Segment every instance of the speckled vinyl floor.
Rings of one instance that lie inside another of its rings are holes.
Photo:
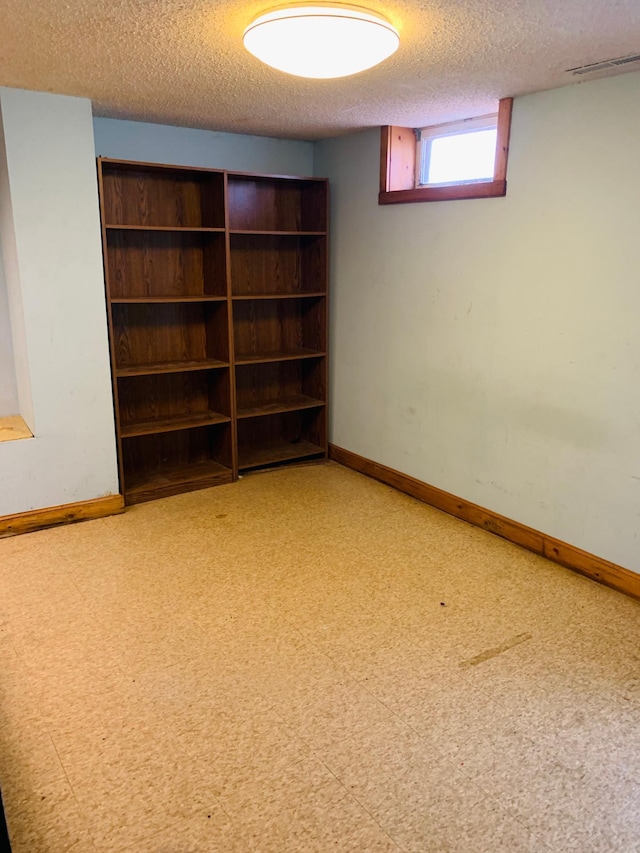
[[[123,515],[0,541],[0,781],[15,853],[290,853],[391,853],[640,852],[640,604],[339,466],[330,464],[259,473],[234,484],[133,507]]]

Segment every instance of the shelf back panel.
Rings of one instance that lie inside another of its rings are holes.
[[[326,450],[326,414],[324,409],[315,409],[299,412],[290,412],[266,417],[238,420],[238,449],[240,465],[251,464],[249,460],[264,453],[265,461],[269,454],[270,449],[273,453],[273,462],[278,461],[278,456],[282,455],[282,459],[291,458],[296,455],[296,449],[298,445],[310,444],[316,446],[320,452]]]
[[[104,192],[104,209],[106,224],[178,227],[224,227],[224,182],[223,175],[154,168],[146,169],[120,168],[116,165],[103,163],[102,168]]]
[[[112,311],[116,367],[123,368],[165,362],[177,362],[215,358],[227,362],[229,355],[226,304],[190,304],[171,303],[167,304],[112,304]]]
[[[228,187],[229,228],[241,230],[292,231],[326,231],[326,183],[322,181],[279,179],[229,175]]]
[[[326,346],[326,301],[324,296],[316,299],[262,300],[236,302],[233,307],[235,350],[237,354],[256,354],[264,352],[291,351],[302,349],[324,351]]]
[[[324,291],[326,287],[326,237],[283,237],[260,235],[236,235],[230,237],[231,253],[230,258],[231,276],[234,295],[270,294],[286,294]]]
[[[301,396],[305,396],[326,402],[326,373],[324,359],[305,360],[280,362],[263,364],[238,366],[236,370],[236,385],[237,407],[241,409],[256,407],[266,403],[273,403]]]
[[[229,369],[222,370],[187,372],[171,374],[120,378],[118,385],[119,406],[121,426],[143,421],[150,421],[179,416],[197,415],[210,411],[229,416],[231,415]]]
[[[123,465],[125,477],[125,488],[135,488],[140,484],[162,475],[167,477],[178,476],[182,470],[205,463],[212,462],[231,468],[231,430],[229,424],[208,427],[201,427],[173,432],[141,436],[123,440]]]
[[[107,235],[107,262],[110,297],[165,297],[226,295],[226,259],[224,234],[206,235],[170,232],[110,231]]]

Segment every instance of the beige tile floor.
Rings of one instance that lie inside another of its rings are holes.
[[[640,604],[340,467],[330,463],[255,474],[235,484],[133,507],[123,515],[0,541],[0,778],[15,853],[202,853],[338,851],[342,853],[510,853],[640,851]]]

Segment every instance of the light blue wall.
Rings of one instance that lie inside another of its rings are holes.
[[[515,99],[506,198],[378,206],[379,132],[372,130],[321,142],[316,146],[316,168],[330,178],[332,190],[331,343],[331,442],[640,572],[640,337],[637,326],[640,315],[640,154],[640,73],[623,75]]]
[[[11,322],[22,417],[35,434],[33,439],[0,443],[0,516],[93,499],[118,492],[114,425],[91,105],[90,100],[0,87],[0,100],[6,157],[0,165],[0,212],[5,268],[11,311],[19,302],[22,330]],[[23,385],[29,381],[30,412],[24,403]]]
[[[94,118],[94,132],[97,155],[113,158],[231,170],[307,176],[313,175],[314,144],[310,142],[235,134],[131,121],[102,118]]]

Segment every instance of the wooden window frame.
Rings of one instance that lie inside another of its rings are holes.
[[[489,181],[454,184],[445,186],[415,187],[416,155],[416,137],[413,129],[393,126],[381,126],[380,171],[380,181],[379,204],[410,203],[498,197],[506,196],[507,184],[506,178],[513,98],[506,98],[499,101],[497,128],[496,154],[493,180]]]

